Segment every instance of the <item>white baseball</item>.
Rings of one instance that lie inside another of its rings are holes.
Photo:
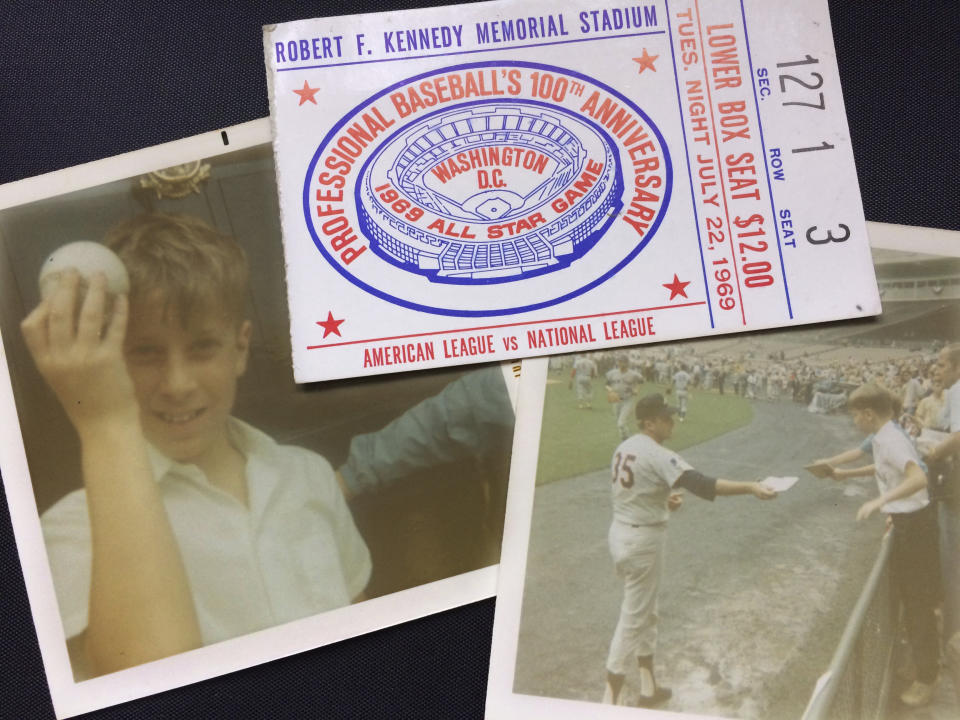
[[[40,271],[39,282],[41,297],[45,299],[52,294],[56,287],[61,274],[71,268],[76,270],[88,284],[96,272],[103,272],[107,279],[107,289],[109,293],[116,294],[127,293],[129,289],[129,276],[123,263],[115,253],[102,244],[88,241],[75,241],[62,246],[53,252],[45,261]]]

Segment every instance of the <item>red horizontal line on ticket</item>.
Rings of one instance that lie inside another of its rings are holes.
[[[376,338],[307,346],[308,350],[322,349],[342,346],[383,342],[421,337],[459,333],[465,333],[503,328],[542,324],[557,323],[623,315],[705,305],[705,301],[692,302],[637,309],[551,319],[526,321],[468,328],[463,328]]]

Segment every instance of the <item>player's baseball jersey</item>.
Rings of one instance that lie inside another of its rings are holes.
[[[596,364],[593,360],[586,357],[580,357],[575,360],[573,367],[575,374],[577,380],[582,381],[588,380],[596,374],[597,370]]]
[[[635,392],[635,387],[644,382],[642,376],[635,371],[628,369],[625,372],[616,367],[607,372],[605,376],[606,385],[624,400],[633,396]]]
[[[678,478],[686,471],[692,469],[678,454],[664,447],[647,435],[639,433],[622,442],[616,450],[611,461],[613,513],[615,519],[630,525],[659,525],[667,522],[669,514],[667,499]]]
[[[686,371],[680,370],[675,373],[673,377],[673,383],[677,392],[686,392],[688,384],[690,383],[691,377]]]

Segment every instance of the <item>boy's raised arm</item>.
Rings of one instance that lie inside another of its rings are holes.
[[[21,323],[22,334],[42,376],[53,390],[79,435],[82,455],[82,472],[87,493],[92,539],[92,562],[88,622],[83,645],[95,674],[111,672],[197,647],[202,644],[187,578],[158,487],[152,476],[133,386],[124,361],[123,347],[128,311],[127,297],[116,296],[108,322],[106,278],[97,273],[83,298],[78,273],[69,270],[51,296],[45,300]]]

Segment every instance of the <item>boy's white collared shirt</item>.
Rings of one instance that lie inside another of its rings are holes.
[[[358,532],[329,462],[316,453],[299,447],[278,445],[271,437],[238,420],[231,419],[232,437],[247,458],[248,507],[209,483],[197,466],[178,464],[151,448],[150,457],[155,479],[161,484],[165,507],[179,545],[191,588],[204,644],[213,643],[349,604],[366,587],[371,571],[370,553]],[[66,636],[74,637],[86,627],[90,581],[91,545],[86,493],[78,489],[55,504],[42,517],[44,535]]]
[[[923,468],[918,452],[905,432],[891,419],[883,425],[873,436],[872,447],[877,483],[881,495],[900,485],[904,478],[907,465],[912,462]],[[918,511],[930,503],[927,489],[923,488],[910,496],[884,504],[881,510],[885,513],[909,513]]]

